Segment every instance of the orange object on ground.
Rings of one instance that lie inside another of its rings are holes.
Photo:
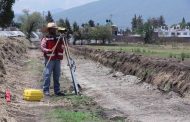
[[[5,98],[7,102],[11,102],[11,93],[9,89],[6,89],[5,96]]]

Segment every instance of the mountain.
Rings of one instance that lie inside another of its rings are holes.
[[[50,11],[52,15],[63,12],[65,10],[61,8],[57,8],[50,10]],[[22,13],[15,13],[14,17],[15,15],[14,20],[14,21],[18,22],[19,21],[19,17],[24,14]],[[46,10],[44,14],[47,15],[47,11]],[[43,12],[40,13],[43,14]]]
[[[134,15],[134,14],[141,15],[143,16],[144,20],[145,20],[151,17],[158,17],[162,14],[164,16],[167,24],[173,24],[181,22],[182,18],[185,17],[186,21],[190,21],[190,12],[189,14],[190,8],[190,1],[188,0],[101,0],[94,2],[78,7],[67,10],[54,14],[54,18],[57,20],[60,18],[67,18],[72,22],[76,21],[80,24],[86,22],[87,22],[91,19],[101,24],[104,24],[106,20],[110,18],[110,15],[112,15],[112,21],[121,28],[128,27],[132,26],[131,25],[131,20]]]
[[[60,8],[56,8],[49,11],[53,14],[59,13],[64,11],[64,9]]]

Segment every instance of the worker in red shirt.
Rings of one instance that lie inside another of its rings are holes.
[[[60,38],[60,37],[56,35],[57,29],[57,25],[54,23],[52,22],[47,24],[47,28],[48,34],[42,39],[41,44],[41,48],[44,54],[45,61],[45,65],[43,77],[44,82],[43,87],[43,91],[45,96],[50,96],[50,91],[49,93],[51,79],[51,75],[53,72],[54,90],[55,95],[60,96],[64,96],[65,94],[60,91],[60,83],[59,83],[61,72],[61,61],[63,58],[64,49],[63,40],[65,38]]]

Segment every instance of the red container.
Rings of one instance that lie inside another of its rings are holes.
[[[11,93],[9,89],[6,89],[5,96],[5,98],[7,102],[11,102]]]

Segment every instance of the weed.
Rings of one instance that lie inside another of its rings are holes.
[[[85,112],[70,111],[59,108],[60,109],[56,109],[51,112],[50,111],[49,117],[51,118],[48,118],[52,120],[50,121],[63,122],[95,122],[104,121],[100,119],[91,113]]]
[[[146,50],[144,49],[141,51],[144,53],[146,53]]]
[[[185,57],[185,53],[181,53],[180,56],[181,60],[184,61]]]
[[[169,54],[169,58],[173,58],[174,55],[171,53]]]

